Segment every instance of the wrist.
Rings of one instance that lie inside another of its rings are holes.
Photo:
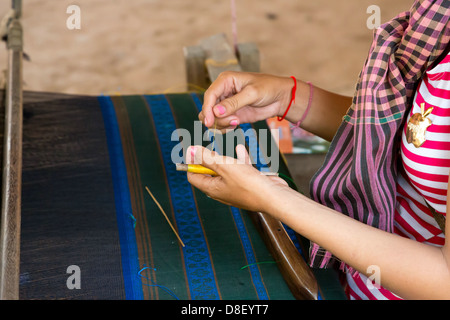
[[[296,96],[296,100],[292,104],[286,114],[285,119],[289,121],[294,124],[298,124],[304,120],[308,113],[312,103],[312,92],[313,86],[309,82],[305,82],[300,80],[297,80]]]
[[[283,220],[283,210],[279,211],[281,203],[285,203],[289,198],[298,193],[292,189],[286,184],[282,182],[276,182],[272,180],[270,183],[264,184],[265,185],[264,189],[259,192],[258,191],[259,201],[261,204],[262,212],[266,213],[278,220]]]

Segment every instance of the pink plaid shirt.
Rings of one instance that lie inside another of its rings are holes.
[[[311,195],[314,200],[362,222],[389,232],[393,232],[396,201],[396,188],[401,131],[407,114],[411,107],[414,94],[418,83],[425,71],[443,55],[450,40],[450,0],[416,0],[411,9],[379,27],[374,34],[374,39],[366,62],[358,80],[352,106],[349,109],[331,145],[323,165],[311,181]],[[329,252],[313,243],[310,250],[311,266],[320,268],[327,267],[339,260]],[[340,262],[340,268],[353,272],[344,262]]]

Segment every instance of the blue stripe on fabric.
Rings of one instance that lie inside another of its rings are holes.
[[[258,262],[254,254],[252,246],[251,241],[247,232],[242,218],[239,209],[231,206],[232,213],[244,250],[246,256],[247,262],[250,266],[248,267],[250,271],[252,278],[253,283],[255,287],[259,300],[267,300],[269,299],[267,291],[263,283],[261,274],[259,269],[256,263]]]
[[[297,236],[294,230],[293,230],[288,226],[283,223],[283,225],[287,233],[292,240],[296,248],[304,259],[305,260],[306,260],[306,256],[305,256],[299,241],[298,242]]]
[[[113,104],[109,96],[99,96],[98,99],[102,112],[107,139],[113,185],[120,244],[121,252],[121,258],[126,299],[135,300],[143,300],[143,294],[141,282],[138,276],[139,268],[138,254],[135,233],[132,222],[129,217],[132,212],[127,174],[118,124]]]
[[[171,140],[172,135],[176,129],[175,121],[169,103],[164,95],[146,95],[145,97],[154,120],[156,132],[158,137],[170,192],[176,223],[178,228],[179,234],[185,245],[183,252],[189,289],[193,300],[201,299],[210,300],[215,300],[220,298],[206,241],[199,219],[193,196],[192,188],[186,178],[186,175],[176,170],[176,168],[171,158],[171,151],[179,142],[177,137],[175,142]]]
[[[255,166],[259,171],[264,172],[270,171],[270,168],[267,163],[259,145],[258,139],[251,124],[240,124],[241,129],[245,132],[245,137],[249,151],[250,156],[253,161]]]

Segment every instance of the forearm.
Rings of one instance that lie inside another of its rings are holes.
[[[381,285],[391,290],[400,296],[407,299],[450,299],[450,274],[442,248],[427,245],[373,228],[319,204],[293,191],[289,190],[281,193],[272,194],[273,199],[269,208],[268,212],[289,226],[294,230],[333,253],[337,257],[362,273],[367,275],[368,267],[372,265],[379,267],[380,273]]]
[[[346,113],[352,102],[352,98],[333,93],[322,89],[314,86],[312,99],[312,103],[306,118],[300,126],[307,131],[312,133],[329,141],[333,138],[338,128],[342,121],[342,118]],[[297,80],[297,89],[295,102],[291,107],[285,118],[293,123],[297,123],[301,118],[304,113],[309,102],[310,92],[310,88],[308,84],[300,80]]]

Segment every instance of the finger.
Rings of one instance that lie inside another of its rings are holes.
[[[204,149],[208,150],[210,154],[211,157],[220,156],[217,152],[204,148],[201,146],[189,146],[186,151],[186,160],[187,164],[203,164],[199,162],[198,161],[202,159],[202,155],[200,158],[199,156],[199,160],[196,160],[195,155],[197,148]],[[209,159],[207,160],[212,161],[214,160],[209,160]],[[199,152],[202,153],[202,151]]]
[[[233,204],[224,200],[220,199],[220,192],[221,188],[219,187],[222,179],[220,176],[212,177],[207,175],[191,173],[188,171],[187,176],[188,181],[194,186],[206,194],[210,198],[232,207]]]
[[[193,146],[189,146],[186,151],[186,163],[189,164],[194,164],[195,162],[195,148]]]
[[[220,171],[219,166],[220,163],[224,163],[223,159],[224,157],[208,149],[201,146],[190,146],[187,151],[190,156],[191,154],[191,160],[193,163],[202,165],[218,173]]]
[[[254,104],[258,98],[258,95],[254,87],[249,85],[245,87],[239,92],[232,96],[220,101],[217,105],[215,105],[213,109],[215,117],[219,118],[223,118],[234,114],[240,109],[246,106]]]
[[[211,127],[214,123],[215,116],[213,111],[213,107],[224,97],[229,95],[236,91],[235,84],[234,76],[235,76],[233,72],[222,72],[219,76],[210,86],[204,93],[204,98],[201,115],[202,115],[202,119],[200,119],[207,127]]]
[[[236,153],[238,160],[239,160],[246,164],[251,164],[250,157],[244,145],[240,144],[236,146]]]
[[[238,117],[234,115],[229,116],[224,118],[215,118],[215,122],[213,126],[210,127],[210,129],[214,128],[219,130],[235,128],[236,126],[240,124],[240,121]]]
[[[213,177],[208,175],[195,173],[188,172],[187,175],[188,182],[192,184],[192,185],[211,197],[213,197],[212,193],[215,188],[213,187],[217,184],[216,183],[215,179],[221,178],[219,177]]]
[[[199,120],[203,123],[205,123],[205,117],[203,113],[203,111],[201,111],[198,116]]]

